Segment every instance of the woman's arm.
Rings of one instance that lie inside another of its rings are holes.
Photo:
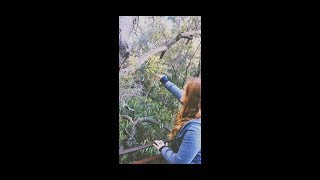
[[[160,80],[162,84],[164,84],[166,89],[174,95],[174,97],[178,99],[181,104],[182,89],[181,91],[176,85],[169,81],[167,77],[166,76],[162,76]]]
[[[173,150],[166,146],[163,146],[160,150],[160,151],[162,155],[169,163],[170,164],[190,164],[191,162],[195,157],[201,149],[201,127],[199,126],[192,126],[186,133],[184,136],[178,152],[174,154]]]

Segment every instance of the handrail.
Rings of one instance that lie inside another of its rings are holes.
[[[153,162],[156,160],[157,160],[162,157],[161,155],[157,155],[155,156],[154,156],[144,159],[136,161],[134,161],[130,164],[144,164],[148,163]]]
[[[153,146],[153,143],[148,143],[150,144],[146,144],[144,145],[131,148],[120,151],[119,150],[119,155],[127,154],[130,153],[143,149]],[[169,140],[163,140],[164,143],[171,141]]]

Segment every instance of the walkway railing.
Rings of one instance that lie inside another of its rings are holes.
[[[120,156],[131,153],[144,149],[148,148],[154,145],[152,144],[154,143],[151,143],[147,144],[131,148],[119,151],[119,156]],[[135,161],[131,164],[146,164],[151,162],[152,161],[159,159],[161,157],[160,155],[156,155],[156,156],[151,157],[137,161]],[[164,140],[163,139],[164,143],[171,141],[169,140]]]

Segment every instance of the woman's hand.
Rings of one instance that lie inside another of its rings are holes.
[[[166,144],[161,140],[155,140],[153,144],[154,147],[159,150],[161,147],[169,145],[166,143]]]
[[[163,76],[166,76],[164,75],[157,74],[158,80],[160,81]]]

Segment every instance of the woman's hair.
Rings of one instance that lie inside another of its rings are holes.
[[[201,79],[197,78],[193,78],[188,80],[185,86],[184,92],[185,98],[184,97],[184,102],[182,102],[182,106],[176,117],[174,128],[172,130],[169,135],[169,139],[173,139],[184,124],[190,120],[196,118],[200,118],[202,113],[198,111],[201,109]]]

